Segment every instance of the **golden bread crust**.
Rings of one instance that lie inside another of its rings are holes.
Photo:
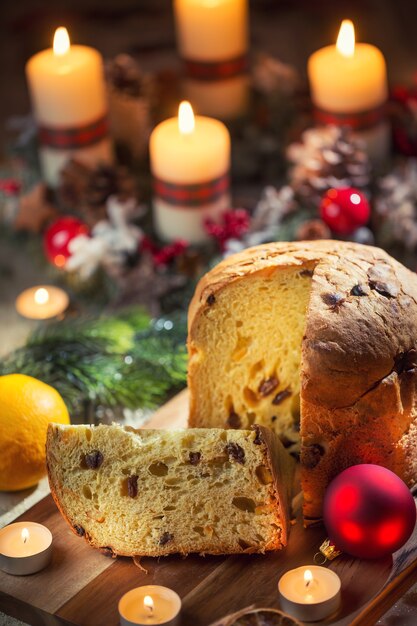
[[[381,249],[348,242],[332,241],[273,243],[248,249],[223,261],[201,279],[190,305],[188,346],[191,354],[198,326],[204,322],[204,311],[216,305],[216,296],[231,284],[254,275],[267,277],[276,272],[293,267],[313,272],[302,349],[301,376],[301,460],[306,522],[320,518],[323,494],[329,481],[347,466],[362,462],[378,463],[393,470],[410,485],[416,481],[417,459],[416,439],[417,321],[417,277]],[[189,373],[190,401],[190,426],[198,420],[199,400],[195,395],[194,375],[195,369],[191,361]],[[249,303],[253,310],[256,315],[256,303]]]

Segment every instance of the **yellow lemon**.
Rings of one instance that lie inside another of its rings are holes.
[[[15,491],[35,485],[46,472],[45,457],[46,432],[48,423],[53,422],[64,424],[70,424],[69,413],[61,396],[54,388],[32,377],[20,374],[0,375],[0,491]]]

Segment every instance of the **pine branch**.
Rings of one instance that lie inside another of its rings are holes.
[[[147,314],[139,309],[132,309],[120,314],[92,319],[79,319],[50,324],[35,331],[29,338],[26,344],[5,358],[0,364],[0,374],[17,372],[33,376],[56,388],[61,394],[71,412],[80,412],[87,402],[109,407],[144,408],[153,407],[164,400],[168,393],[184,385],[186,376],[186,357],[185,342],[186,330],[184,318],[151,320]]]

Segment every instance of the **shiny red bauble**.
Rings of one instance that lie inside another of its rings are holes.
[[[71,240],[80,235],[85,235],[89,233],[89,229],[87,225],[77,218],[70,216],[65,216],[58,219],[51,224],[45,232],[44,237],[44,247],[45,253],[49,261],[58,267],[64,267],[67,260],[70,256],[70,252],[68,246]]]
[[[416,506],[410,491],[403,481],[395,474],[386,468],[372,464],[362,464],[350,467],[338,475],[331,483],[326,492],[324,503],[324,521],[329,537],[338,549],[353,556],[365,559],[372,559],[390,555],[405,543],[413,531],[416,519]]]
[[[333,232],[343,235],[348,235],[354,232],[358,228],[365,225],[368,221],[370,217],[370,205],[365,195],[358,190],[352,187],[347,188],[331,189],[326,192],[323,197],[320,204],[320,215],[322,219],[330,228]]]

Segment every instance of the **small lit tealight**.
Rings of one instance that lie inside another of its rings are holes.
[[[40,524],[33,522],[17,522],[9,525],[0,530],[0,569],[9,574],[18,575],[26,575],[35,573],[45,568],[50,563],[52,552],[52,535],[48,528]]]
[[[181,608],[181,601],[179,596],[172,590],[166,587],[155,585],[148,585],[133,589],[128,592],[120,599],[118,607],[121,626],[137,626],[152,625],[175,626],[178,622],[178,618]]]
[[[69,298],[67,293],[63,290],[54,286],[36,286],[23,291],[16,300],[16,309],[19,314],[29,319],[47,319],[58,316],[65,311],[69,304]]]
[[[309,566],[308,568],[300,567],[289,571],[280,578],[278,585],[280,597],[280,603],[283,610],[294,617],[306,622],[322,620],[336,612],[340,605],[340,597],[341,581],[337,574],[331,570],[321,566]]]

